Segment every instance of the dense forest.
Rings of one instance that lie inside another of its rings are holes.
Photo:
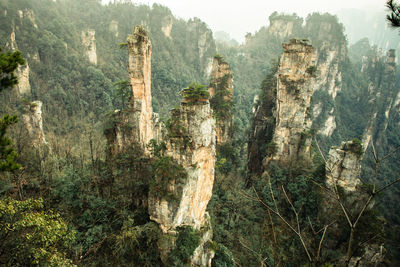
[[[100,0],[0,0],[0,116],[0,265],[9,266],[347,266],[397,266],[400,262],[399,174],[400,142],[400,90],[395,47],[387,51],[372,45],[366,37],[349,46],[344,27],[335,15],[314,13],[302,18],[295,14],[271,13],[268,24],[252,34],[247,34],[243,44],[216,36],[200,18],[185,20],[175,17],[168,8],[157,4],[150,6],[123,1],[102,5]],[[336,177],[334,157],[341,162],[338,180],[348,170],[348,180],[332,182]]]

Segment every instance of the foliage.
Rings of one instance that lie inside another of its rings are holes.
[[[6,136],[7,130],[8,127],[18,122],[18,120],[16,116],[5,115],[4,117],[0,119],[0,172],[5,171],[14,171],[20,169],[21,165],[16,162],[17,154],[12,146],[13,144],[12,140]]]
[[[183,98],[191,104],[197,103],[208,99],[209,97],[209,93],[205,87],[204,85],[194,82],[192,82],[192,83],[187,86],[189,87],[182,89],[182,94]]]
[[[311,67],[307,68],[306,72],[312,77],[316,77],[317,67],[315,66],[309,66]]]
[[[217,156],[216,169],[220,172],[226,174],[238,168],[240,155],[239,156],[240,151],[230,143],[225,143],[227,144],[219,145],[217,148]]]
[[[360,156],[364,153],[361,141],[357,138],[354,138],[350,144],[349,145],[349,150],[350,150],[356,154]]]
[[[26,266],[30,265],[63,266],[73,266],[72,261],[67,258],[64,252],[71,246],[75,239],[75,235],[74,231],[70,230],[67,224],[61,219],[59,215],[50,211],[43,211],[43,199],[30,199],[23,201],[17,201],[10,198],[5,198],[0,200],[0,235],[2,242],[1,246],[0,263],[9,266]]]
[[[161,236],[161,232],[157,224],[153,222],[138,226],[136,226],[133,219],[128,219],[123,225],[120,234],[116,235],[115,240],[115,248],[114,253],[116,257],[121,258],[124,265],[145,266],[162,266],[157,243]]]
[[[178,233],[177,238],[175,244],[175,248],[171,251],[170,258],[171,264],[174,266],[184,266],[190,264],[190,259],[193,254],[194,250],[199,246],[201,238],[199,232],[190,226],[184,226],[179,228],[178,229]]]
[[[388,0],[386,4],[386,7],[390,10],[390,14],[386,15],[388,16],[386,17],[392,27],[396,28],[400,27],[400,7],[398,3],[397,3],[393,0]]]
[[[188,175],[185,169],[172,158],[167,156],[162,156],[157,158],[153,164],[154,177],[150,183],[150,191],[158,197],[164,197],[168,199],[174,199],[177,197],[176,194],[179,190],[178,187],[183,184],[186,180]],[[173,183],[175,188],[174,191],[170,191],[171,183]]]
[[[235,264],[233,258],[232,252],[228,249],[222,244],[218,244],[218,248],[216,251],[215,256],[212,261],[212,267],[231,267],[235,266]]]
[[[231,74],[227,74],[210,84],[210,87],[215,87],[215,95],[211,98],[210,103],[212,109],[217,120],[224,120],[228,119],[232,117],[233,99],[232,93],[229,90],[228,85],[228,81],[231,77]]]
[[[18,82],[17,77],[16,77],[14,72],[18,67],[19,65],[23,65],[26,63],[25,62],[20,51],[9,51],[5,53],[3,52],[3,48],[0,47],[0,92],[5,89],[9,88],[17,84]]]
[[[124,109],[125,107],[125,103],[128,102],[131,97],[132,93],[130,89],[130,84],[128,80],[123,80],[113,83],[115,95],[116,98],[120,98],[121,102],[121,109]]]

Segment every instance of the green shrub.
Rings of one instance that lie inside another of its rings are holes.
[[[196,103],[203,100],[208,100],[209,96],[209,92],[207,90],[204,85],[194,82],[192,82],[188,87],[183,89],[182,91],[182,95],[186,101],[187,101],[192,104]]]
[[[186,265],[190,263],[190,259],[195,249],[199,246],[201,237],[200,236],[200,232],[189,226],[186,226],[178,228],[178,235],[176,240],[175,247],[172,251],[170,255],[171,264],[174,266],[182,266]]]
[[[174,192],[169,191],[169,183],[174,180],[175,186],[183,184],[187,178],[187,173],[185,169],[172,158],[165,156],[160,156],[153,164],[153,178],[150,183],[150,191],[154,194],[159,197],[165,197],[169,199],[177,199],[176,193],[178,192],[176,188]]]

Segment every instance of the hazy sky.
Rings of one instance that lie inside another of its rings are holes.
[[[234,38],[241,42],[244,38],[245,32],[254,32],[264,25],[268,25],[268,18],[271,13],[275,11],[289,13],[296,13],[303,17],[314,11],[336,13],[339,9],[358,8],[374,8],[377,10],[383,10],[386,0],[175,0],[139,1],[131,0],[131,2],[148,4],[151,6],[154,2],[159,3],[170,8],[175,16],[186,19],[194,17],[199,17],[202,21],[206,22],[213,31],[224,31],[230,34]],[[102,0],[104,4],[113,0]]]

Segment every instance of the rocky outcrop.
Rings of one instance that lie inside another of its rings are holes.
[[[16,71],[16,75],[18,80],[18,84],[16,86],[17,91],[19,95],[29,95],[31,92],[31,88],[29,78],[30,72],[30,68],[27,62],[26,61],[26,65],[20,66],[18,67]]]
[[[329,187],[333,187],[335,184],[340,186],[348,192],[352,192],[356,191],[357,186],[361,184],[360,176],[361,172],[361,162],[363,151],[362,144],[355,141],[348,142],[343,142],[339,148],[336,147],[332,147],[329,152],[329,156],[326,165],[326,183]]]
[[[220,56],[215,56],[213,60],[213,65],[211,73],[210,85],[209,85],[208,89],[211,99],[211,105],[215,116],[217,121],[216,136],[218,145],[222,145],[228,142],[231,142],[232,136],[232,117],[233,95],[233,76],[229,64]]]
[[[179,227],[190,226],[197,230],[203,229],[207,225],[207,231],[201,231],[201,243],[195,251],[191,262],[197,266],[210,266],[214,252],[203,245],[212,239],[212,231],[209,219],[206,210],[209,200],[211,199],[214,180],[214,169],[216,158],[215,120],[212,115],[212,111],[208,100],[200,101],[195,103],[185,100],[181,104],[180,108],[172,110],[171,124],[169,128],[168,138],[165,141],[167,146],[166,155],[182,166],[187,174],[187,177],[182,181],[170,180],[166,194],[161,196],[159,192],[150,190],[149,199],[149,210],[150,218],[158,223],[164,234],[168,236],[174,236]]]
[[[310,157],[309,153],[311,142],[310,138],[311,136],[310,100],[314,92],[315,56],[314,49],[307,40],[292,39],[289,43],[283,45],[284,50],[275,73],[271,73],[262,83],[264,87],[262,95],[257,98],[254,109],[255,113],[252,128],[249,137],[247,171],[248,175],[247,185],[250,185],[254,179],[258,179],[271,162],[275,162],[281,165],[296,163],[308,162]]]
[[[95,30],[91,29],[85,31],[84,32],[83,30],[81,35],[82,43],[83,48],[84,46],[86,57],[88,58],[89,62],[95,65],[97,65],[97,53],[95,35]]]
[[[43,129],[42,116],[42,112],[41,108],[42,106],[42,102],[40,101],[35,101],[31,103],[30,104],[29,109],[27,114],[22,115],[22,118],[29,137],[29,141],[33,147],[38,148],[42,147],[43,145],[47,145]]]
[[[151,95],[151,43],[147,33],[142,26],[135,26],[133,30],[133,34],[129,35],[127,39],[129,58],[128,68],[129,76],[129,82],[132,93],[132,97],[128,108],[124,110],[116,110],[111,116],[110,120],[105,128],[105,132],[108,142],[109,155],[114,155],[124,152],[129,148],[137,146],[141,148],[144,152],[149,153],[147,145],[155,136],[155,125],[159,125],[156,128],[160,133],[161,129],[158,120],[158,115],[153,113]],[[161,138],[161,134],[159,134],[158,138]]]
[[[17,13],[20,19],[21,23],[24,18],[29,20],[35,28],[38,28],[35,18],[35,16],[33,10],[26,9],[24,10],[18,10]]]
[[[314,49],[307,41],[303,40],[292,39],[288,44],[283,44],[284,51],[279,63],[277,74],[275,125],[274,134],[271,142],[275,145],[274,153],[267,160],[267,162],[271,161],[286,162],[302,160],[308,160],[310,147],[309,132],[311,125],[311,120],[309,116],[310,101],[314,91],[313,83],[314,79],[315,58]]]
[[[132,108],[137,112],[139,112],[138,126],[139,136],[138,140],[142,147],[145,147],[154,136],[153,128],[154,126],[152,118],[153,118],[151,87],[151,43],[148,35],[142,26],[135,26],[133,30],[133,34],[128,36],[127,40],[129,53],[129,63],[128,65],[129,79],[132,92]]]
[[[346,40],[344,34],[344,30],[335,17],[327,14],[322,15],[318,14],[313,14],[307,20],[305,27],[306,36],[311,39],[316,50],[317,55],[316,70],[318,73],[318,79],[315,80],[314,87],[314,91],[318,92],[316,98],[313,97],[312,104],[313,111],[318,107],[319,113],[313,112],[313,128],[318,129],[318,133],[325,137],[332,136],[337,127],[336,108],[335,104],[337,95],[342,91],[342,74],[340,65],[344,62],[347,56]],[[322,95],[326,95],[323,100],[319,98]]]
[[[192,227],[200,236],[200,241],[191,258],[192,265],[199,266],[211,266],[211,262],[214,252],[207,244],[212,240],[212,230],[210,220],[206,212],[207,205],[211,198],[214,179],[214,170],[216,159],[216,128],[210,103],[208,99],[194,99],[185,98],[182,102],[179,109],[172,110],[171,118],[166,126],[160,122],[157,114],[153,113],[151,101],[151,43],[147,33],[142,26],[135,26],[132,34],[127,39],[129,54],[129,74],[132,97],[129,109],[115,111],[105,131],[109,149],[108,153],[109,158],[130,148],[138,148],[144,151],[144,155],[151,160],[168,165],[161,172],[156,167],[156,174],[151,179],[149,193],[146,202],[151,220],[157,222],[163,234],[158,243],[162,261],[167,265],[169,261],[169,255],[175,248],[175,243],[182,227]],[[150,152],[154,151],[147,145],[154,143],[166,145],[161,155],[157,156]],[[177,172],[186,175],[172,178],[165,171]]]
[[[288,37],[298,33],[301,28],[302,22],[303,24],[303,19],[298,17],[295,15],[289,15],[279,14],[275,11],[269,18],[270,24],[268,28],[268,33],[272,36],[278,37],[281,41],[285,40]]]
[[[186,49],[188,55],[193,55],[191,60],[194,66],[199,69],[202,75],[206,77],[207,71],[212,63],[212,58],[215,53],[216,49],[215,43],[212,32],[207,26],[204,22],[197,18],[189,19],[187,28],[188,30],[186,38]]]
[[[182,102],[180,109],[173,110],[172,117],[173,123],[180,124],[178,128],[185,129],[185,136],[179,136],[171,138],[167,142],[167,155],[171,157],[184,167],[188,175],[187,180],[182,184],[172,184],[170,190],[172,194],[176,191],[181,191],[179,199],[174,206],[168,199],[154,195],[151,198],[149,208],[151,219],[159,223],[162,230],[167,232],[180,226],[189,225],[199,230],[204,223],[206,208],[212,194],[212,190],[214,179],[214,167],[216,159],[215,150],[215,121],[213,117],[209,102],[207,101],[192,105]]]

